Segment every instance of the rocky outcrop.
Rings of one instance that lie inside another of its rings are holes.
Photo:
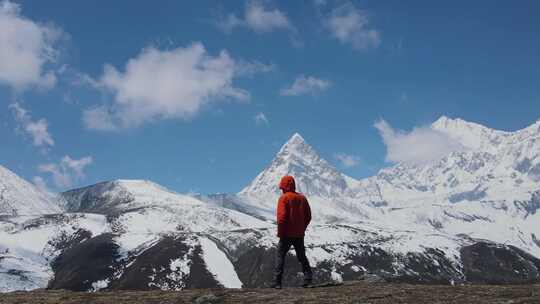
[[[74,246],[66,250],[53,261],[51,265],[54,272],[54,277],[50,282],[48,287],[52,289],[66,289],[76,291],[86,291],[91,290],[96,286],[92,286],[93,283],[105,280],[113,275],[118,256],[118,246],[112,239],[113,235],[109,233],[105,233],[90,239],[87,241]]]
[[[540,282],[540,260],[520,249],[513,246],[484,242],[479,242],[473,245],[462,247],[461,254],[464,274],[467,282],[485,284],[519,284],[536,282]]]

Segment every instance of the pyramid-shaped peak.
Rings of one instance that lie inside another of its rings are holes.
[[[345,176],[325,160],[319,156],[315,149],[308,144],[300,134],[295,133],[283,146],[267,168],[260,173],[253,181],[240,192],[240,194],[255,195],[280,194],[277,185],[280,179],[286,175],[291,175],[296,179],[297,190],[305,194],[323,197],[334,197],[346,190],[347,184]]]
[[[297,142],[305,142],[304,138],[298,133],[296,131],[291,137],[288,142],[292,142],[290,143]]]
[[[309,151],[311,155],[311,153],[316,153],[313,149],[305,140],[299,133],[294,133],[287,142],[283,145],[278,154],[289,153],[294,153],[292,154],[301,153],[305,153]]]
[[[290,138],[285,144],[284,147],[289,146],[294,146],[299,145],[306,144],[306,142],[304,138],[298,133],[294,133]]]

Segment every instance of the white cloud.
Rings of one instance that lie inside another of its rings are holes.
[[[417,165],[423,165],[437,160],[455,151],[460,151],[465,148],[458,142],[452,139],[447,135],[428,126],[417,127],[408,133],[403,131],[393,129],[387,122],[381,119],[373,125],[377,128],[387,148],[386,160],[390,162],[401,163],[407,163]]]
[[[261,112],[259,113],[257,113],[254,117],[255,123],[258,125],[269,125],[269,122],[265,114]]]
[[[111,113],[105,106],[100,106],[83,111],[83,122],[84,126],[88,129],[102,131],[113,131],[117,129],[117,125],[115,123]]]
[[[46,69],[46,65],[55,62],[58,52],[55,48],[56,43],[62,35],[61,31],[49,25],[44,25],[36,23],[20,15],[21,9],[20,5],[7,1],[0,2],[0,82],[12,87],[16,90],[21,90],[29,86],[37,86],[41,88],[50,88],[54,86],[56,82],[56,77],[54,72]]]
[[[101,86],[114,94],[114,104],[86,110],[83,115],[83,121],[88,129],[109,130],[115,128],[125,128],[138,126],[146,122],[171,118],[187,119],[191,118],[204,106],[212,102],[231,100],[240,101],[248,101],[250,97],[248,92],[233,86],[233,80],[244,72],[241,67],[232,59],[226,51],[222,51],[216,56],[209,55],[201,43],[194,43],[184,48],[180,47],[175,49],[162,51],[152,47],[145,49],[137,56],[129,60],[123,72],[110,65],[105,65],[103,74],[99,81]]]
[[[235,14],[230,14],[218,21],[218,27],[224,31],[229,32],[238,27],[246,27],[258,33],[262,33],[271,32],[275,30],[294,30],[294,28],[285,14],[278,9],[266,9],[261,1],[248,1],[246,5],[243,18],[238,18]]]
[[[290,87],[280,90],[280,94],[284,96],[297,96],[305,94],[310,94],[314,95],[315,94],[326,90],[330,85],[329,81],[310,76],[307,77],[303,75],[298,76]]]
[[[350,155],[342,153],[339,153],[334,155],[334,159],[335,157],[342,165],[343,166],[348,168],[358,166],[360,163],[360,157],[352,155]]]
[[[8,106],[13,112],[16,122],[17,120],[18,125],[17,129],[24,133],[32,138],[33,145],[39,147],[46,148],[50,146],[54,146],[54,141],[51,135],[48,131],[48,125],[47,120],[43,119],[36,120],[34,121],[28,112],[28,111],[21,107],[19,103],[13,103]]]
[[[252,1],[247,4],[245,14],[245,21],[250,28],[257,32],[268,32],[272,31],[276,29],[290,29],[291,25],[288,18],[284,13],[277,9],[271,10],[265,8],[261,2],[257,1]]]
[[[372,47],[377,47],[380,43],[380,35],[377,30],[368,28],[369,20],[367,14],[363,11],[357,8],[352,3],[348,2],[333,9],[324,21],[326,28],[330,31],[332,35],[342,43],[348,43],[357,49],[366,49]]]
[[[72,187],[76,183],[84,179],[85,178],[84,169],[93,162],[92,157],[88,156],[84,157],[80,159],[72,159],[70,156],[66,155],[61,160],[59,164],[50,163],[44,164],[39,165],[38,170],[44,173],[50,173],[56,186],[59,188],[65,188]]]

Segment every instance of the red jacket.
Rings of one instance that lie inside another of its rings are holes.
[[[284,192],[278,200],[277,213],[278,237],[304,237],[305,231],[311,220],[311,212],[309,204],[305,196],[295,192],[295,182],[293,176],[284,176],[281,180],[279,187]]]

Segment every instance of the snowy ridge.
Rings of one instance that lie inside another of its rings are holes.
[[[62,198],[66,201],[67,211],[106,213],[125,211],[138,208],[154,206],[179,205],[200,205],[203,203],[189,196],[179,194],[165,188],[155,183],[144,180],[114,180],[116,181],[105,182],[79,189],[72,190],[62,193]]]
[[[63,210],[58,204],[57,201],[52,194],[44,193],[32,184],[22,179],[5,167],[0,166],[0,215],[33,215],[59,213]]]

